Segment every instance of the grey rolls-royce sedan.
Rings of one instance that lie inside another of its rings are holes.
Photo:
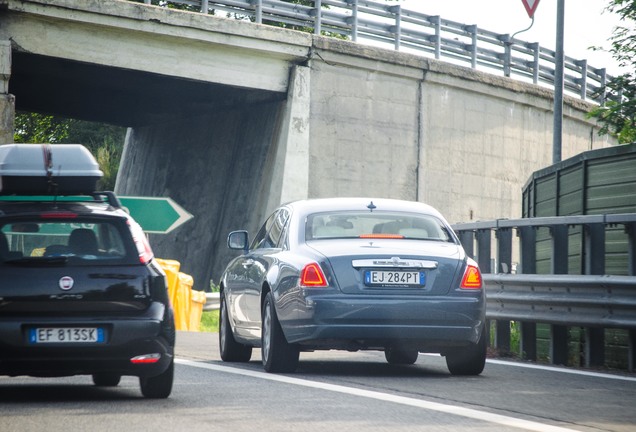
[[[298,366],[300,352],[335,349],[348,350],[381,350],[390,364],[414,364],[420,353],[438,353],[444,356],[451,374],[476,375],[483,371],[486,356],[485,297],[481,275],[476,263],[468,257],[448,223],[438,211],[423,203],[385,199],[355,198],[334,198],[298,201],[280,206],[267,219],[251,242],[246,230],[232,231],[228,237],[228,247],[242,251],[225,269],[220,282],[221,300],[219,341],[222,360],[230,362],[250,361],[253,347],[261,347],[263,367],[269,372],[293,372]]]

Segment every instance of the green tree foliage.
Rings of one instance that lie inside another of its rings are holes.
[[[121,127],[73,119],[69,119],[34,113],[26,113],[17,112],[15,119],[14,143],[48,143],[52,144],[77,143],[85,145],[96,158],[104,175],[98,184],[99,188],[103,190],[113,190],[114,188],[125,137],[126,129]]]
[[[609,0],[606,11],[620,15],[621,25],[616,27],[610,40],[611,46],[609,51],[623,69],[627,71],[621,75],[613,78],[609,81],[605,90],[607,99],[606,103],[590,112],[590,116],[597,118],[601,125],[600,134],[609,134],[617,138],[620,143],[627,143],[636,142],[636,4],[636,0]]]

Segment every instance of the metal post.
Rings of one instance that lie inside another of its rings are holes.
[[[463,230],[458,233],[459,238],[464,250],[469,257],[474,259],[474,234],[472,230]]]
[[[511,321],[507,320],[499,320],[496,322],[495,341],[495,346],[500,354],[509,354],[511,350],[510,344],[511,338],[511,331],[510,329]]]
[[[435,25],[435,59],[438,60],[441,58],[441,16],[429,16],[429,21]]]
[[[518,227],[518,235],[520,239],[520,250],[521,272],[525,274],[536,274],[536,227],[532,226]]]
[[[509,228],[500,228],[496,230],[497,246],[497,255],[498,267],[497,272],[502,273],[511,273],[512,261],[512,230]]]
[[[553,138],[553,157],[552,162],[556,163],[561,161],[562,151],[562,130],[564,79],[564,18],[565,0],[557,0],[557,16],[555,72],[554,89],[554,115]]]
[[[255,22],[258,24],[262,24],[262,8],[263,10],[262,0],[258,0],[256,1],[255,10]]]
[[[552,248],[551,271],[552,274],[568,274],[568,251],[569,247],[568,242],[568,225],[556,225],[551,227],[550,226],[550,231],[552,239]]]
[[[536,323],[525,322],[521,322],[520,330],[521,334],[519,351],[520,349],[520,357],[525,360],[536,361],[537,359],[537,345],[536,340],[537,338]]]
[[[321,0],[315,0],[315,13],[314,34],[319,35],[321,34]]]
[[[552,325],[550,335],[550,357],[552,364],[559,365],[567,365],[568,361],[568,331],[567,327],[558,325]]]
[[[593,224],[588,224],[583,226],[583,230],[585,249],[585,259],[584,266],[586,275],[601,275],[605,274],[605,226],[601,223],[597,223]]]
[[[477,65],[477,35],[478,29],[477,25],[471,25],[466,27],[466,31],[471,32],[471,65],[472,69],[476,69]]]
[[[479,229],[476,234],[477,242],[477,258],[478,264],[480,268],[483,273],[492,273],[491,264],[491,229]]]
[[[632,276],[636,276],[636,223],[632,222],[633,223],[625,223],[625,231],[627,235],[628,239],[628,275]]]
[[[358,26],[358,0],[352,0],[352,22],[351,37],[353,42],[357,42]]]
[[[512,41],[509,34],[500,35],[499,39],[504,43],[504,61],[503,66],[504,76],[510,77],[511,73],[511,68],[512,56],[511,49]]]
[[[552,258],[551,262],[552,274],[568,274],[568,225],[555,225],[550,228],[552,239]],[[568,327],[559,325],[551,325],[550,338],[550,356],[552,364],[565,365],[568,363]]]
[[[629,330],[628,351],[628,372],[634,372],[636,365],[636,330]]]
[[[539,67],[540,51],[540,47],[539,43],[532,43],[528,46],[533,50],[534,54],[533,59],[533,82],[534,84],[538,84],[539,80]]]
[[[520,239],[520,256],[521,272],[525,274],[536,274],[536,228],[533,226],[518,227],[518,235]],[[521,358],[532,361],[536,361],[537,357],[537,336],[536,323],[530,322],[520,322],[520,345],[519,349]]]
[[[599,72],[601,78],[600,79],[600,85],[601,89],[600,100],[598,101],[600,105],[604,105],[606,101],[607,93],[607,87],[606,89],[607,81],[607,76],[606,69],[602,68]]]
[[[201,3],[201,13],[207,14],[208,12],[209,7],[208,4],[208,0],[202,0]]]
[[[605,274],[605,226],[603,223],[585,224],[583,228],[585,259],[585,275],[601,275]],[[585,367],[603,366],[605,363],[605,332],[603,328],[585,328]]]
[[[395,40],[394,46],[395,50],[399,50],[401,42],[401,6],[394,6],[389,8],[390,12],[395,14],[395,24],[394,28]]]
[[[587,60],[582,60],[577,62],[577,65],[581,67],[581,71],[580,92],[580,96],[582,100],[586,100],[587,98],[587,81],[588,65]]]

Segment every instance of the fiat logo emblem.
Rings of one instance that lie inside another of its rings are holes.
[[[74,283],[74,279],[68,276],[63,276],[59,281],[59,285],[60,289],[65,290],[69,290],[73,287]]]

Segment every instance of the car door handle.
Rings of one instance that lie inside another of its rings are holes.
[[[245,268],[249,268],[250,267],[254,264],[254,260],[252,259],[248,259],[242,262],[242,266]]]

